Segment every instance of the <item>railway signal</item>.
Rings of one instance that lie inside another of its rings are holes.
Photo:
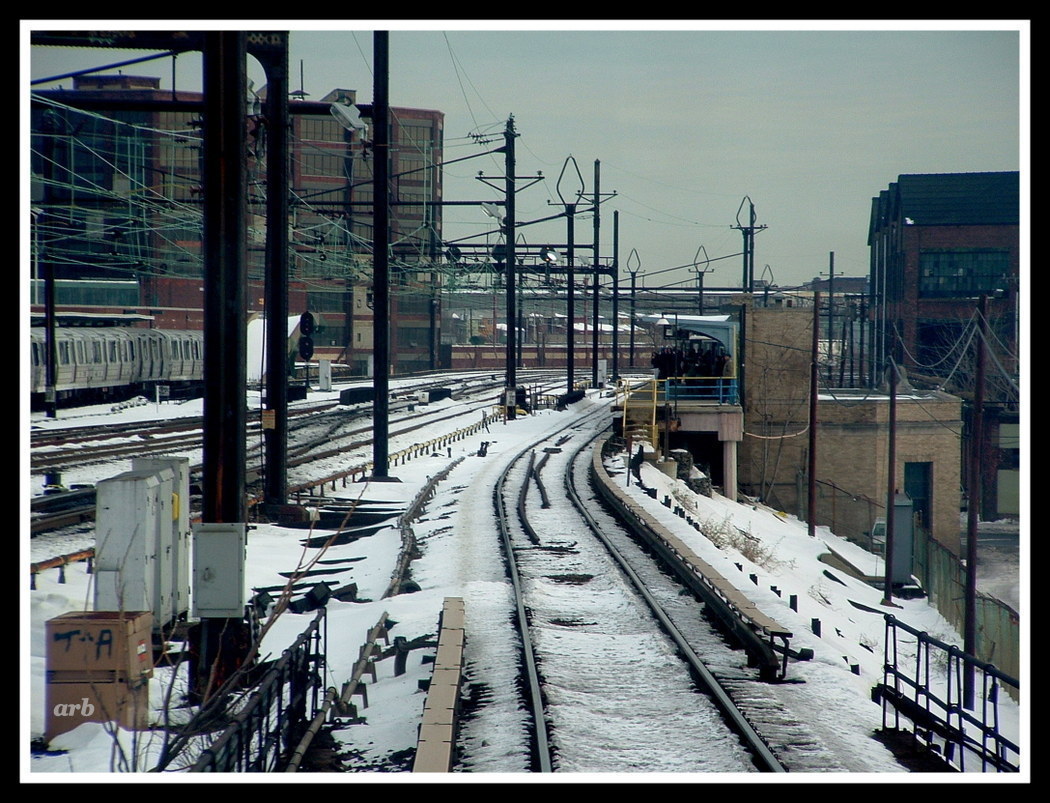
[[[315,320],[312,312],[306,311],[300,316],[299,327],[300,335],[298,343],[299,356],[304,360],[309,361],[313,355],[314,351],[314,344],[311,336],[315,329]]]

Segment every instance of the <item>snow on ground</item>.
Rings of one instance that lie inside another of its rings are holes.
[[[856,755],[857,766],[873,768],[837,780],[884,780],[883,773],[900,783],[899,768],[887,766],[886,751],[869,736],[881,723],[880,708],[870,701],[870,687],[881,678],[883,617],[854,608],[850,600],[878,609],[883,592],[819,561],[829,547],[872,575],[881,572],[879,559],[821,527],[809,538],[806,524],[769,508],[685,493],[684,486],[647,463],[642,476],[645,484],[658,489],[655,501],[633,485],[628,492],[692,545],[694,550],[795,633],[791,647],[814,649],[812,662],[791,662],[788,674],[806,682],[782,687],[817,732],[841,743]],[[328,602],[328,685],[339,688],[349,676],[367,633],[385,611],[395,624],[390,635],[412,639],[435,632],[443,598],[461,596],[466,601],[468,651],[478,663],[474,668],[493,689],[513,683],[516,651],[504,629],[483,626],[506,612],[510,598],[492,518],[490,485],[500,465],[537,434],[554,430],[583,408],[602,402],[593,397],[564,412],[545,411],[497,425],[455,444],[451,460],[463,459],[437,489],[414,528],[422,557],[412,563],[412,577],[421,591],[383,599],[400,545],[400,532],[392,526],[346,545],[330,548],[324,559],[353,559],[335,579],[358,584],[358,603]],[[415,746],[417,720],[425,698],[417,683],[430,673],[419,652],[411,653],[406,675],[394,678],[391,659],[377,663],[379,678],[368,686],[367,724],[348,726],[335,734],[341,743],[376,761]],[[23,618],[22,697],[23,745],[44,730],[44,622],[60,613],[91,608],[90,578],[81,564],[67,568],[67,583],[59,584],[57,571],[44,572],[24,603],[30,615]],[[101,725],[87,723],[53,741],[49,755],[22,754],[23,779],[31,781],[114,780],[117,766],[112,738]],[[290,571],[306,558],[301,542],[309,531],[264,524],[250,530],[246,583],[250,589],[284,583],[279,573]],[[397,482],[354,484],[337,492],[341,497],[409,503],[430,478],[452,462],[444,454],[418,458],[390,470]],[[486,771],[503,763],[498,757],[519,750],[518,712],[493,706],[486,715],[506,718],[505,743],[475,746],[481,759],[471,772],[443,778],[456,781],[533,780],[531,776]],[[963,640],[925,600],[895,600],[894,614],[909,624],[959,646]],[[749,535],[749,557],[730,546],[720,549],[659,502],[669,494],[714,533],[730,529]],[[263,649],[275,654],[305,628],[310,616],[285,613],[269,633]],[[1024,747],[1028,744],[1028,709],[1006,701],[1002,707],[1002,731]],[[119,731],[126,755],[137,754],[138,769],[148,768],[159,744]],[[642,776],[626,780],[703,782],[736,778],[719,776]],[[353,780],[419,781],[408,772],[356,775]],[[151,684],[151,700],[159,704],[169,675],[158,669]],[[134,780],[196,780],[187,774],[133,775]],[[281,776],[280,780],[328,780],[328,775]],[[823,634],[819,639],[809,631],[812,618],[821,619]],[[476,456],[481,440],[491,442],[487,457]],[[786,601],[796,594],[800,610],[791,612]],[[1027,774],[993,777],[1001,781],[1026,779]],[[21,558],[27,563],[29,545],[24,537]],[[178,405],[147,405],[173,412]],[[133,407],[119,417],[147,412]],[[908,780],[932,780],[912,774]]]

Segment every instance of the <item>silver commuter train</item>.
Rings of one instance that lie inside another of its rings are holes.
[[[176,395],[190,394],[200,387],[203,379],[203,331],[149,329],[107,326],[103,327],[57,327],[55,333],[56,403],[120,400],[139,394],[152,394],[154,385],[167,384]],[[31,327],[30,383],[33,404],[43,403],[46,386],[45,333],[44,327]]]

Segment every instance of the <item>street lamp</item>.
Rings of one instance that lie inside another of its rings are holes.
[[[363,137],[367,129],[367,125],[362,118],[357,110],[352,105],[343,103],[332,103],[329,108],[330,113],[346,130],[357,133]]]

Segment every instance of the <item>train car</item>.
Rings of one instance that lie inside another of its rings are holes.
[[[124,400],[138,394],[152,396],[157,385],[167,385],[175,396],[191,396],[200,389],[203,378],[203,333],[199,331],[158,330],[121,327],[60,327],[55,330],[55,387],[57,404],[64,405]],[[32,409],[38,409],[43,405],[46,383],[45,329],[34,326],[31,331],[30,380]]]

